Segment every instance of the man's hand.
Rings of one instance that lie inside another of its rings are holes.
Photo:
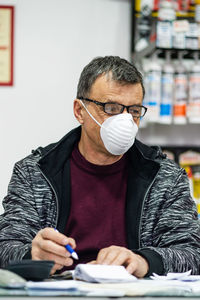
[[[73,261],[71,257],[70,259],[70,253],[66,250],[65,245],[68,244],[74,249],[76,246],[74,239],[66,237],[66,236],[60,233],[52,228],[47,228],[40,230],[35,237],[32,242],[32,250],[31,252],[33,261],[34,260],[51,260],[55,262],[55,264],[51,271],[51,274],[54,274],[56,270],[60,270],[61,269],[65,266],[69,266],[73,264]]]
[[[132,251],[126,248],[117,246],[109,246],[111,247],[101,249],[99,252],[95,261],[89,262],[92,264],[97,264],[118,265],[123,265],[130,274],[134,275],[139,278],[143,278],[147,273],[149,268],[148,263],[145,258],[132,252]]]

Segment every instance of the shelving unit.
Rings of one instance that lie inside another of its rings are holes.
[[[187,62],[186,65],[192,64],[194,52],[199,52],[200,57],[200,49],[186,49],[164,48],[160,48],[156,46],[156,24],[158,15],[158,11],[152,11],[151,16],[144,17],[149,20],[146,23],[146,30],[148,33],[148,26],[152,26],[149,31],[148,42],[140,51],[136,51],[135,46],[138,41],[139,37],[138,29],[138,25],[141,26],[140,22],[141,14],[138,8],[139,1],[132,1],[132,50],[132,59],[135,64],[141,69],[142,62],[146,60],[150,60],[153,53],[158,50],[159,51],[158,58],[163,61],[164,61],[166,51],[170,51],[172,60],[175,62],[177,62],[178,53],[184,51],[184,58]],[[144,142],[150,145],[158,144],[164,146],[193,146],[200,147],[200,124],[195,124],[189,123],[182,125],[171,124],[167,125],[158,123],[148,123],[143,127],[143,121],[141,121],[141,127],[139,131],[138,137]],[[184,12],[177,12],[176,15],[179,20],[187,19],[189,21],[194,21],[195,9],[194,5],[190,5],[190,11]]]
[[[177,163],[184,167],[188,175],[191,189],[191,194],[196,202],[200,219],[200,116],[199,119],[199,123],[189,123],[189,119],[187,119],[186,124],[177,124],[173,123],[173,118],[171,124],[162,124],[160,119],[148,118],[148,110],[145,116],[147,121],[141,120],[139,133],[137,137],[146,144],[151,145],[159,145],[166,154]],[[144,0],[136,0],[132,2],[132,11],[133,15],[132,22],[132,60],[144,75],[146,71],[144,66],[146,66],[148,62],[152,60],[152,55],[157,52],[158,62],[163,63],[165,62],[166,53],[170,51],[172,61],[175,67],[178,62],[178,53],[184,53],[184,61],[187,65],[186,69],[191,69],[194,56],[194,52],[198,52],[200,57],[200,48],[192,49],[193,45],[191,41],[191,49],[163,48],[157,46],[156,33],[157,35],[157,23],[158,11],[152,11],[150,15],[149,12],[148,7],[144,8],[145,11],[141,14],[138,8],[139,1],[142,1],[148,5],[149,2]],[[186,19],[190,22],[194,22],[194,12],[195,6],[190,7],[190,11],[183,13],[176,13],[178,20],[182,20]],[[151,113],[151,106],[152,96],[149,101],[145,99],[149,105],[149,110]],[[175,78],[173,76],[173,80],[168,82],[174,86]],[[152,80],[147,78],[147,84]],[[155,1],[157,3],[163,0]],[[200,35],[199,37],[199,46],[200,44]],[[190,44],[186,43],[190,48]],[[158,76],[156,75],[150,75],[151,76]],[[154,95],[152,92],[150,95]]]

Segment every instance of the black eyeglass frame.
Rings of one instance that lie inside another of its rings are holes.
[[[143,106],[144,105],[140,105],[134,104],[136,105],[130,105],[128,106],[114,102],[107,102],[103,103],[98,101],[83,97],[80,97],[77,99],[82,100],[83,100],[94,103],[97,105],[102,106],[105,113],[111,115],[115,115],[117,114],[112,114],[105,111],[105,105],[108,104],[117,104],[121,106],[121,110],[118,114],[123,113],[123,112],[126,107],[128,114],[129,112],[129,108],[132,107],[139,107],[144,109],[144,113],[143,114],[139,116],[134,116],[133,114],[133,117],[137,118],[144,117],[144,115],[145,115],[147,111],[147,107]]]

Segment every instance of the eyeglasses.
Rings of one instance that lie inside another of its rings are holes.
[[[112,102],[108,102],[104,103],[87,98],[81,97],[78,98],[81,100],[83,100],[94,103],[97,105],[102,106],[105,113],[112,115],[116,115],[122,113],[126,107],[128,113],[130,113],[134,118],[138,118],[142,117],[146,114],[147,108],[147,107],[140,105],[133,105],[127,106],[117,103]]]

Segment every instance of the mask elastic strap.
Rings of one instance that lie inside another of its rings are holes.
[[[82,100],[80,100],[81,103],[87,112],[94,121],[101,127],[102,126],[92,115],[88,110],[84,103],[83,104]]]

